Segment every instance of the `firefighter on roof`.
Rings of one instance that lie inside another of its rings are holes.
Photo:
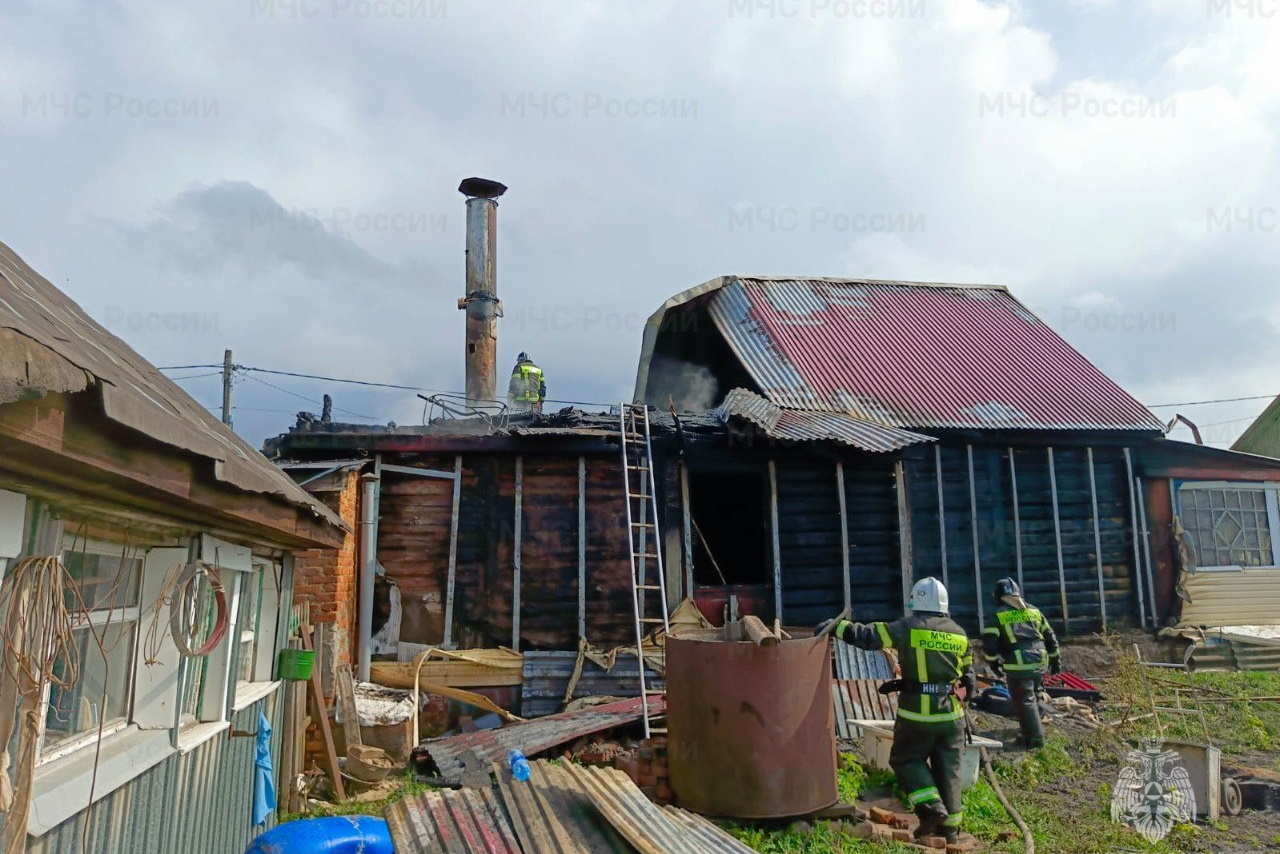
[[[513,369],[509,385],[509,400],[513,411],[521,412],[530,411],[540,413],[546,396],[546,385],[542,369],[534,364],[526,352],[521,352]]]
[[[986,662],[996,676],[1007,678],[1013,709],[1019,720],[1023,746],[1034,749],[1044,745],[1038,698],[1045,669],[1054,674],[1061,673],[1059,646],[1055,633],[1041,612],[1023,599],[1017,583],[1012,578],[1003,578],[996,583],[993,593],[997,608],[994,614],[995,624],[983,628],[983,645]]]
[[[900,690],[890,764],[920,822],[915,834],[917,838],[942,834],[950,843],[957,839],[962,818],[961,795],[961,761],[965,743],[965,709],[954,688],[960,682],[971,695],[975,687],[969,641],[963,629],[949,618],[948,594],[942,582],[928,577],[913,585],[908,606],[912,614],[892,622],[854,623],[841,619],[832,633],[840,640],[865,649],[896,649],[903,678],[882,686],[881,691]]]

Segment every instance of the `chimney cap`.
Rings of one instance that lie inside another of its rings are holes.
[[[479,198],[496,199],[505,193],[507,186],[499,182],[488,179],[476,177],[471,177],[463,180],[457,189],[469,198]]]

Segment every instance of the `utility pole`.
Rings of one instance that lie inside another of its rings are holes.
[[[233,358],[232,350],[228,349],[224,351],[224,358],[222,374],[223,389],[222,400],[222,423],[232,426],[232,400]]]

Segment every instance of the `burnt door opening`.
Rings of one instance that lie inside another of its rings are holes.
[[[771,583],[771,565],[765,480],[763,474],[750,472],[718,473],[690,472],[690,514],[696,526],[692,532],[694,584],[702,586],[745,585],[763,585]]]

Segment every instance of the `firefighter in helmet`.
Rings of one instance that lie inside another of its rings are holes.
[[[520,352],[509,382],[509,400],[512,411],[541,413],[546,395],[546,385],[542,369],[535,365],[526,352]]]
[[[997,607],[993,616],[996,623],[983,628],[984,656],[989,667],[996,676],[1006,678],[1014,711],[1019,720],[1023,746],[1034,749],[1044,744],[1038,699],[1044,672],[1061,673],[1059,645],[1054,631],[1040,610],[1026,603],[1016,582],[1010,578],[1002,578],[994,585],[993,596]]]
[[[901,669],[901,679],[881,686],[881,692],[901,691],[889,762],[919,821],[916,838],[942,834],[951,843],[957,839],[962,818],[961,758],[965,747],[965,708],[955,689],[962,684],[968,697],[975,689],[969,640],[963,628],[949,618],[949,598],[945,586],[935,578],[923,578],[912,587],[908,607],[912,614],[892,622],[855,623],[840,619],[832,632],[839,640],[866,649],[896,649]],[[829,627],[830,622],[819,627],[820,632]]]

